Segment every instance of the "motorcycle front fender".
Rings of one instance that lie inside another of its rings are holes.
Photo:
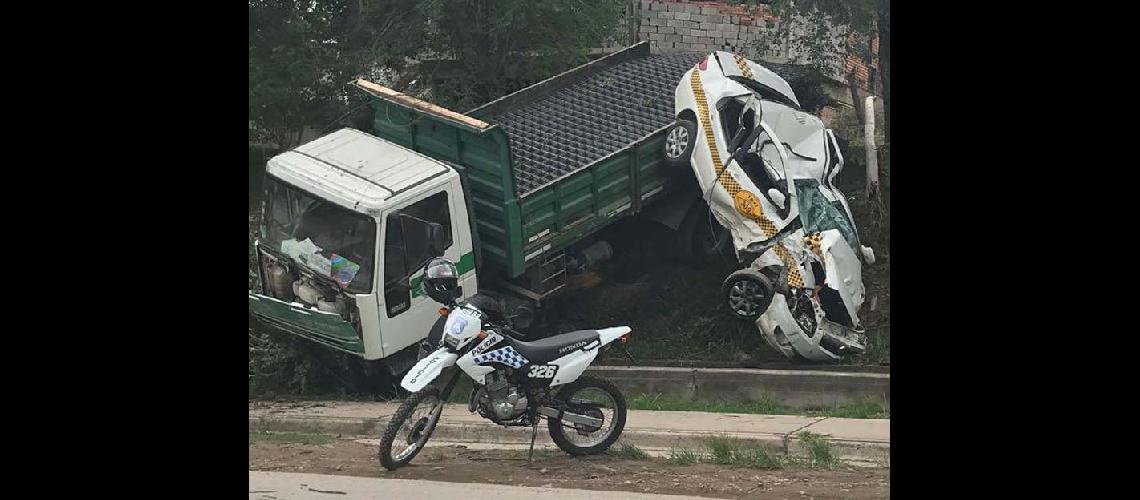
[[[411,392],[416,392],[424,388],[436,379],[444,369],[455,364],[458,357],[455,353],[448,352],[447,348],[440,348],[433,353],[422,359],[412,367],[402,380],[401,387]]]

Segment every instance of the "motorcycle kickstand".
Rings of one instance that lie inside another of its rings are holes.
[[[535,440],[536,440],[538,424],[538,419],[534,417],[532,425],[532,435],[530,443],[530,448],[528,454],[528,463],[532,463],[533,451]]]

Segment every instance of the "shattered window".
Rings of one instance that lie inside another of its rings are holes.
[[[853,224],[846,214],[844,207],[838,199],[829,199],[829,195],[824,192],[818,181],[811,179],[796,179],[795,184],[801,220],[805,234],[818,233],[826,230],[837,229],[855,252],[859,252],[859,245]]]
[[[373,219],[313,196],[270,176],[265,176],[265,217],[262,230],[265,246],[285,255],[298,264],[336,281],[345,289],[354,293],[369,293],[372,288],[376,225]]]

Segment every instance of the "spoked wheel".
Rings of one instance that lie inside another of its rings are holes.
[[[608,380],[587,376],[583,376],[575,381],[565,386],[558,392],[556,399],[566,404],[566,411],[600,420],[598,425],[568,422],[563,420],[548,419],[548,430],[553,441],[561,450],[572,455],[591,455],[603,453],[616,442],[624,428],[626,417],[626,403],[620,391]]]
[[[443,401],[439,398],[439,389],[429,387],[419,392],[411,394],[399,408],[389,423],[381,440],[379,454],[380,463],[388,470],[394,470],[407,464],[422,450],[435,428],[443,409]]]

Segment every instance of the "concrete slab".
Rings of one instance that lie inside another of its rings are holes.
[[[828,436],[833,440],[857,441],[890,443],[890,419],[859,419],[825,418],[806,427],[801,430]]]
[[[782,415],[761,415],[676,411],[656,411],[630,410],[621,440],[647,450],[662,452],[675,448],[703,449],[710,436],[724,436],[744,440],[775,453],[803,456],[806,452],[796,434],[804,430],[828,436],[837,454],[846,459],[889,464],[889,419],[849,419]],[[330,402],[301,405],[250,402],[249,430],[317,432],[378,438],[397,407],[397,403],[353,402]],[[440,422],[432,438],[437,442],[507,445],[530,445],[530,429],[521,427],[501,427],[468,412],[465,405],[446,405]],[[535,446],[544,447],[554,446],[542,423]]]

